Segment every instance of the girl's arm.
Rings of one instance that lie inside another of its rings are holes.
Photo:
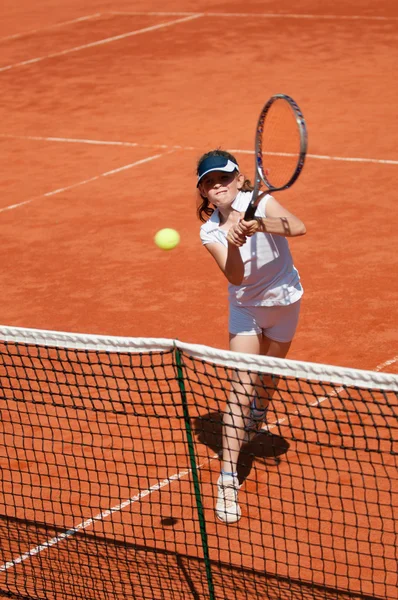
[[[243,220],[239,222],[239,232],[243,235],[251,237],[254,233],[261,231],[267,233],[279,235],[286,237],[294,237],[306,234],[306,228],[303,222],[297,217],[288,211],[274,198],[270,197],[266,205],[267,218],[260,218],[247,222]]]
[[[234,285],[239,285],[242,283],[244,276],[244,267],[239,248],[241,246],[245,243],[246,238],[239,233],[238,230],[239,223],[229,230],[227,235],[228,247],[226,247],[219,243],[210,243],[205,246],[217,263],[219,267],[226,277],[229,282]]]

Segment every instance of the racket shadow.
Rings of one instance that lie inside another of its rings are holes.
[[[243,444],[239,455],[237,469],[240,482],[243,482],[247,478],[253,467],[254,461],[258,461],[267,466],[278,466],[282,459],[289,449],[289,444],[285,438],[270,432],[266,430],[262,430],[249,442]],[[221,457],[222,453],[222,432],[223,424],[222,422],[223,414],[217,411],[195,417],[193,424],[197,442],[198,442],[210,448]]]

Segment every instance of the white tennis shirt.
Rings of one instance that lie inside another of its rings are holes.
[[[294,266],[287,239],[282,236],[259,232],[246,239],[246,243],[240,248],[240,252],[244,266],[244,278],[241,285],[228,284],[229,302],[234,305],[243,306],[268,306],[292,304],[300,299],[303,293],[298,271]],[[220,229],[220,217],[219,212],[216,208],[208,221],[201,226],[200,233],[202,244],[219,243],[228,248],[227,234],[225,230]],[[232,205],[234,209],[240,212],[245,212],[253,192],[239,192]],[[271,196],[267,194],[260,202],[256,211],[256,216],[264,218],[266,214],[266,205]]]

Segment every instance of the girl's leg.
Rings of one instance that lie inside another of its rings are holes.
[[[238,457],[241,448],[245,433],[244,429],[245,421],[249,414],[252,395],[254,391],[254,386],[250,379],[250,375],[242,373],[233,373],[229,398],[228,406],[223,418],[223,450],[222,471],[225,473],[236,473]],[[230,350],[243,353],[258,354],[260,353],[262,335],[234,335],[230,334]]]
[[[216,516],[225,523],[233,523],[239,520],[241,516],[241,511],[238,501],[239,480],[237,474],[237,462],[245,433],[244,429],[245,421],[249,414],[251,397],[254,387],[248,374],[233,373],[232,378],[228,404],[223,419],[223,445],[222,468],[220,476],[217,482],[218,492],[216,507]],[[239,352],[258,354],[260,350],[261,335],[230,335],[230,349]]]
[[[217,483],[218,487],[218,495],[216,507],[217,517],[224,522],[231,523],[238,521],[242,515],[238,500],[239,481],[237,475],[237,463],[243,440],[248,436],[255,435],[259,430],[265,417],[265,411],[277,388],[278,380],[267,375],[254,381],[249,374],[243,374],[233,373],[231,384],[228,407],[223,419],[223,444],[222,467],[221,473]],[[230,334],[230,347],[231,351],[284,358],[290,349],[291,342],[278,342],[262,334],[244,335],[236,335]],[[248,421],[254,424],[253,434],[250,431],[250,426],[245,432],[245,426]]]
[[[264,355],[279,358],[285,358],[290,348],[292,342],[281,342],[267,338],[264,334],[261,337],[260,355]]]
[[[279,380],[266,375],[265,377],[261,377],[261,382],[259,382],[255,389],[255,394],[256,398],[255,405],[257,409],[262,410],[267,408],[276,390],[276,388]],[[261,337],[259,354],[266,356],[270,356],[278,358],[285,358],[287,355],[291,345],[291,341],[287,342],[279,342],[266,337],[263,334]]]
[[[263,329],[263,333],[260,346],[260,354],[277,358],[285,358],[290,348],[292,340],[295,334],[300,312],[300,300],[290,305],[272,307],[261,314],[257,314],[257,321]],[[265,409],[274,395],[279,379],[268,376],[262,377],[256,390],[257,399],[255,403],[256,407],[260,409]],[[279,342],[274,338],[286,339],[290,341]]]
[[[236,473],[238,457],[245,436],[244,425],[250,411],[253,395],[256,395],[256,408],[260,410],[266,409],[275,391],[277,383],[270,377],[263,378],[261,382],[252,381],[249,374],[232,374],[232,387],[229,398],[228,408],[223,418],[223,450],[222,471],[226,473]],[[277,342],[266,337],[261,334],[255,335],[230,335],[230,349],[237,352],[266,355],[283,358],[288,352],[291,342]]]

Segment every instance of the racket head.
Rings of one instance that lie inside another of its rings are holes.
[[[256,166],[256,174],[269,191],[279,191],[289,188],[298,178],[303,168],[307,151],[307,130],[304,117],[297,103],[289,96],[285,94],[276,94],[270,98],[264,106],[258,119],[255,140]]]
[[[307,151],[307,130],[304,117],[297,103],[289,96],[285,94],[276,94],[269,99],[264,106],[257,121],[255,140],[255,183],[251,201],[245,213],[245,220],[253,220],[259,200],[264,195],[261,189],[263,185],[267,188],[267,192],[271,193],[289,188],[298,178],[303,168]]]

